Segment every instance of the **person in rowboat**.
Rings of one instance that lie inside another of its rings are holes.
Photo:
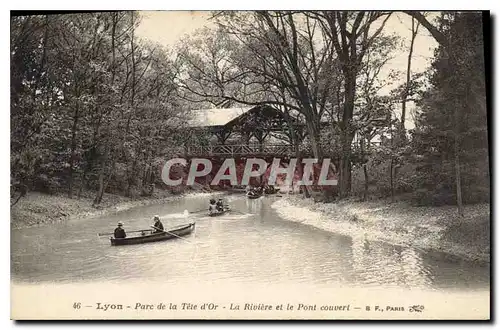
[[[214,199],[210,199],[209,208],[209,210],[208,208],[210,214],[211,214],[217,211],[217,209],[216,200]]]
[[[218,200],[216,205],[217,207],[217,211],[221,212],[224,211],[224,206],[222,198],[218,198],[220,199]]]
[[[154,219],[154,223],[153,225],[154,229],[153,233],[159,233],[164,231],[164,227],[158,215],[155,215],[153,219]]]
[[[117,228],[114,231],[114,237],[117,238],[126,238],[126,233],[124,229],[121,227],[123,227],[123,223],[121,222],[122,221],[118,222]]]

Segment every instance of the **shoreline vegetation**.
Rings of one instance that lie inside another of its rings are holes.
[[[419,206],[413,206],[403,201],[390,203],[390,199],[382,199],[362,202],[354,199],[347,199],[332,203],[319,203],[311,199],[307,199],[300,195],[283,195],[282,197],[271,205],[280,216],[287,220],[306,224],[325,231],[367,240],[382,241],[393,245],[408,246],[419,250],[423,250],[430,255],[438,255],[447,259],[458,261],[463,260],[480,264],[484,266],[490,264],[490,205],[486,203],[465,206],[465,216],[460,221],[456,213],[456,206],[425,207]]]
[[[136,207],[156,204],[170,202],[183,198],[188,198],[192,196],[212,195],[220,192],[217,191],[193,190],[178,194],[174,194],[165,190],[157,190],[152,196],[136,197],[132,198],[119,195],[106,193],[102,201],[97,208],[93,206],[93,200],[94,196],[92,192],[82,194],[80,198],[69,198],[64,194],[48,194],[37,192],[31,192],[20,200],[20,202],[10,208],[11,229],[16,229],[53,224],[65,221],[102,216],[122,211]]]

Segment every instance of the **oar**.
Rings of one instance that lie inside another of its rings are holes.
[[[142,230],[127,231],[125,232],[130,233],[141,232],[147,231],[150,229],[144,229]],[[98,236],[103,236],[114,235],[114,233],[98,233]]]
[[[201,210],[190,212],[188,213],[197,213],[202,212],[207,210],[205,209],[201,209]]]
[[[160,231],[165,232],[176,237],[186,241],[187,242],[191,244],[195,244],[194,243],[186,239],[171,232],[164,230],[158,228],[152,225],[151,224],[151,228],[153,228]]]
[[[236,212],[242,214],[242,215],[247,214],[240,211],[231,209],[231,210],[228,211],[232,212]]]

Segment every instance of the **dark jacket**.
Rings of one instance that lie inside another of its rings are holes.
[[[160,220],[156,220],[153,226],[155,227],[155,232],[162,232],[164,231],[164,227],[161,221]]]
[[[117,227],[114,231],[114,237],[117,238],[126,238],[126,234],[125,230],[121,227]]]

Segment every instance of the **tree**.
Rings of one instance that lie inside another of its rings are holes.
[[[232,66],[224,75],[212,73],[198,65],[201,76],[192,74],[183,81],[182,87],[205,98],[217,96],[227,100],[249,105],[272,105],[296,111],[305,117],[308,132],[311,137],[313,150],[317,158],[322,158],[322,151],[318,143],[320,120],[325,110],[328,91],[332,83],[329,73],[334,61],[328,40],[322,40],[317,23],[305,15],[291,12],[260,12],[248,13],[222,13],[218,19],[220,32],[231,38],[236,46],[233,52],[224,60]],[[226,85],[230,83],[240,87],[224,91],[224,95],[219,94],[222,90],[212,88],[201,93],[192,86],[204,84],[206,86]],[[204,67],[213,60],[206,57]],[[248,91],[243,95],[236,92],[244,89]],[[196,52],[191,52],[191,58],[196,56]]]
[[[333,48],[337,55],[343,75],[344,93],[342,117],[340,123],[342,152],[340,170],[340,192],[342,198],[346,196],[350,193],[351,177],[351,154],[352,142],[356,131],[353,122],[356,93],[356,83],[363,59],[366,53],[372,46],[382,32],[385,25],[390,16],[390,13],[378,12],[338,12],[329,11],[325,12],[314,12],[312,15],[320,22],[323,29],[330,40]],[[371,28],[380,18],[382,23],[371,32]]]
[[[187,70],[188,74],[181,84],[182,88],[204,99],[219,98],[245,105],[271,105],[281,110],[290,125],[294,121],[301,121],[305,124],[312,151],[316,159],[322,159],[324,154],[320,144],[320,122],[328,107],[328,103],[331,98],[329,92],[339,80],[335,74],[337,68],[335,55],[331,46],[331,42],[322,32],[317,21],[302,13],[274,11],[273,12],[231,13],[227,12],[219,13],[217,20],[219,30],[216,34],[231,39],[232,51],[221,61],[214,61],[214,56],[220,52],[192,50],[184,55],[192,59],[187,61],[191,65],[198,63],[193,69]],[[214,63],[223,63],[229,67],[224,70],[224,75],[217,73],[222,70],[213,70]],[[291,131],[291,138],[297,147],[301,134]],[[199,56],[200,52],[210,55],[205,57]],[[210,86],[202,91],[199,86]],[[230,84],[231,88],[220,88]]]
[[[176,86],[174,64],[168,51],[137,38],[135,31],[139,16],[132,12],[99,13],[16,17],[11,19],[11,129],[11,176],[12,186],[22,193],[26,188],[48,192],[65,192],[71,197],[80,196],[84,190],[95,191],[94,205],[99,205],[105,192],[130,193],[133,188],[148,194],[152,192],[151,186],[159,169],[158,158],[176,148],[172,142],[176,135],[184,135],[179,129],[185,121]]]
[[[485,95],[483,39],[482,34],[482,16],[476,13],[444,13],[439,21],[441,33],[447,38],[448,44],[437,49],[430,80],[432,85],[425,93],[420,104],[421,109],[418,116],[417,125],[414,135],[415,147],[419,156],[419,171],[421,182],[420,196],[424,202],[456,203],[459,216],[463,217],[463,204],[487,200],[489,196],[487,121]]]
[[[412,17],[411,37],[410,41],[410,45],[408,53],[407,65],[406,76],[406,83],[403,91],[401,100],[402,108],[400,124],[400,135],[402,139],[406,140],[405,120],[406,118],[406,107],[411,88],[412,77],[411,76],[411,68],[413,52],[415,40],[418,33],[420,22],[415,23],[414,17]]]

